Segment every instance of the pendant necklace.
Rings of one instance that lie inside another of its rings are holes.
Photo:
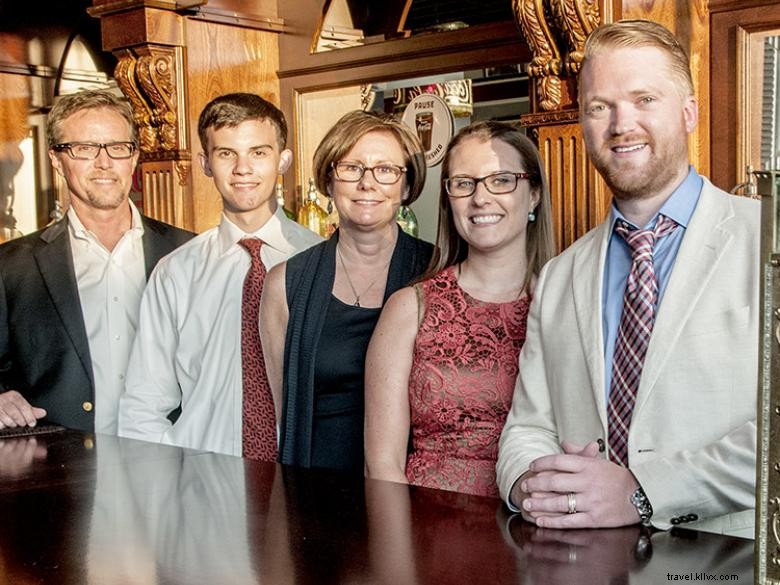
[[[385,265],[382,272],[359,294],[358,294],[350,276],[342,255],[338,246],[336,248],[337,254],[341,264],[349,286],[355,298],[353,305],[355,307],[361,307],[360,301],[360,297],[366,294],[380,278],[385,269],[390,265],[390,261]]]

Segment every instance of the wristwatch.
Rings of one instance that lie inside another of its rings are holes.
[[[648,523],[653,514],[653,508],[642,487],[640,485],[633,493],[630,497],[630,502],[636,509],[639,515],[641,523],[646,524]]]

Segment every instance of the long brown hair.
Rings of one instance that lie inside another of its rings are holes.
[[[508,124],[491,120],[476,122],[461,129],[449,144],[443,160],[439,202],[439,214],[436,249],[427,270],[419,280],[430,278],[446,268],[464,260],[468,254],[468,244],[456,230],[449,197],[444,186],[450,175],[450,164],[452,153],[464,140],[474,137],[486,142],[492,139],[499,140],[514,148],[520,156],[524,170],[529,174],[529,181],[531,188],[539,193],[539,202],[534,211],[537,220],[529,222],[526,231],[526,246],[528,266],[524,287],[526,291],[532,277],[538,274],[541,268],[555,253],[555,246],[553,236],[549,190],[541,158],[538,149],[520,130]]]

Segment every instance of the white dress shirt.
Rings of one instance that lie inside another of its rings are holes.
[[[123,436],[234,455],[242,455],[242,418],[241,307],[243,282],[250,265],[250,256],[236,242],[245,237],[258,237],[265,243],[261,249],[261,259],[267,270],[296,253],[320,242],[320,237],[286,217],[280,207],[275,213],[256,233],[246,234],[223,215],[219,226],[202,233],[161,260],[154,270],[142,300],[139,330],[130,361],[125,392],[120,401],[119,434]],[[181,403],[182,413],[174,426],[166,416]]]
[[[71,206],[67,213],[70,243],[80,302],[87,336],[95,387],[95,432],[117,435],[118,401],[124,387],[126,370],[137,328],[140,303],[146,280],[143,246],[143,226],[140,214],[134,205],[128,203],[131,210],[131,228],[125,232],[112,251],[108,251],[93,233],[86,229]]]

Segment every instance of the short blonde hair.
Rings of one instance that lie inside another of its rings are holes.
[[[653,21],[637,19],[635,20],[623,20],[613,23],[603,25],[594,30],[586,40],[584,51],[583,69],[587,64],[588,59],[600,53],[621,48],[653,47],[659,49],[666,55],[672,77],[682,97],[694,96],[694,87],[690,70],[689,56],[676,37],[665,27]]]
[[[395,137],[404,155],[404,165],[406,169],[406,181],[409,191],[408,197],[403,201],[403,205],[409,205],[419,197],[424,186],[426,175],[426,167],[422,147],[416,134],[404,123],[391,115],[357,110],[345,115],[337,121],[324,137],[314,153],[313,162],[314,176],[317,188],[322,194],[329,194],[332,168],[332,164],[341,160],[355,145],[362,137],[371,132],[387,132]]]
[[[67,118],[82,110],[107,108],[122,116],[127,122],[130,132],[130,140],[138,147],[138,133],[130,106],[127,101],[106,90],[87,90],[67,95],[60,98],[51,110],[47,118],[46,132],[49,149],[62,142],[62,133],[61,126]]]

